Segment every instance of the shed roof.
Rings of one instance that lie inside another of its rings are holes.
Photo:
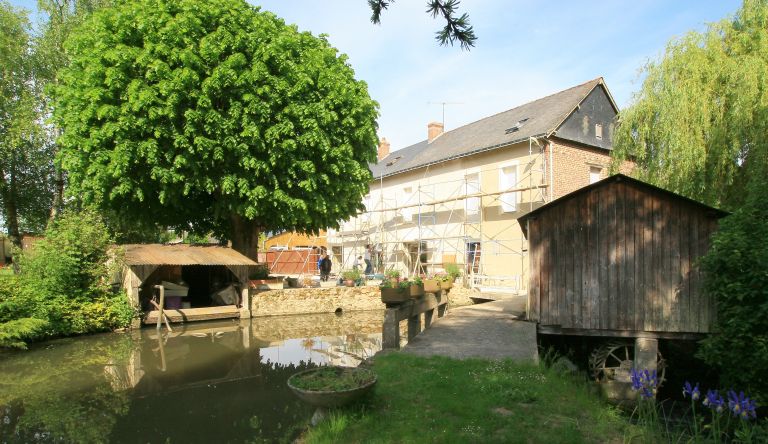
[[[531,137],[547,136],[554,132],[588,95],[595,88],[602,85],[613,105],[613,100],[604,85],[604,81],[602,77],[590,81],[463,126],[441,134],[430,143],[426,140],[393,152],[370,167],[374,178],[385,177],[422,167],[498,148],[527,140]]]
[[[576,190],[523,215],[517,219],[525,233],[525,222],[529,219],[534,218],[539,214],[546,211],[551,208],[558,206],[571,199],[582,194],[588,193],[597,188],[605,187],[618,182],[624,181],[635,184],[649,191],[659,192],[667,195],[679,200],[691,203],[701,208],[702,210],[711,212],[716,218],[721,218],[730,214],[730,213],[704,204],[700,202],[670,191],[622,174],[615,174],[604,179]]]
[[[175,245],[155,244],[129,244],[122,246],[125,250],[125,263],[130,266],[135,265],[218,265],[233,266],[237,265],[246,266],[258,265],[253,260],[230,248],[218,246],[203,246],[180,244]]]

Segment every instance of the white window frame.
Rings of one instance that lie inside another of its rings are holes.
[[[498,191],[501,192],[506,189],[515,188],[518,182],[519,162],[515,161],[499,165],[498,169],[499,173],[499,187]],[[500,207],[502,213],[512,213],[517,211],[519,199],[519,192],[514,191],[512,192],[506,192],[499,195]],[[509,174],[504,173],[507,168],[514,168],[514,180],[511,184],[508,178]]]
[[[589,165],[589,184],[592,184],[597,182],[601,180],[603,167],[594,165]]]

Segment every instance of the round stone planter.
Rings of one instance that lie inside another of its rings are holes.
[[[381,301],[386,304],[396,304],[405,302],[411,298],[410,293],[407,289],[403,288],[396,287],[394,288],[380,288],[381,294]]]
[[[375,374],[372,379],[357,387],[345,390],[333,390],[323,391],[308,390],[299,388],[294,385],[296,379],[329,367],[321,367],[300,372],[293,375],[288,379],[287,384],[294,394],[303,401],[313,406],[325,408],[339,407],[355,401],[371,390],[377,381]],[[371,371],[353,367],[330,367],[340,376],[346,373],[350,373],[366,371]]]

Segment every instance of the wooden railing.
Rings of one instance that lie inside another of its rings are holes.
[[[427,293],[422,297],[418,299],[413,299],[398,305],[388,306],[385,312],[382,335],[382,347],[385,349],[397,349],[400,345],[400,330],[399,325],[400,321],[407,319],[408,321],[407,336],[409,341],[422,331],[421,315],[424,314],[424,328],[428,328],[433,321],[435,309],[439,318],[444,316],[447,306],[448,300],[447,293],[437,292],[439,293]]]

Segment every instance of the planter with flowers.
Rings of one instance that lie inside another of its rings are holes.
[[[440,282],[440,286],[443,291],[449,291],[453,286],[453,277],[446,273],[439,273],[434,276],[435,280],[436,279]]]
[[[386,304],[399,304],[411,299],[410,290],[411,283],[407,280],[399,281],[400,280],[385,279],[380,285],[381,301]]]
[[[411,283],[409,288],[410,292],[410,298],[417,298],[421,297],[425,294],[425,290],[424,285],[422,279],[418,276],[416,276],[407,282]]]
[[[440,280],[433,276],[427,276],[422,280],[425,293],[439,293],[441,290]]]
[[[361,275],[360,271],[356,269],[349,270],[343,271],[341,275],[345,286],[350,287],[354,287],[357,283],[357,282],[361,280]]]

